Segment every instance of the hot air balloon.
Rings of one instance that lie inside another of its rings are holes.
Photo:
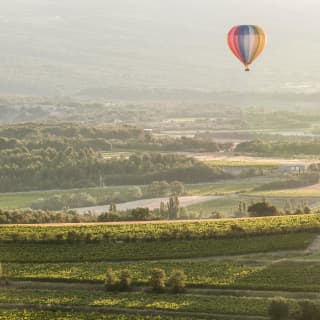
[[[258,26],[252,25],[241,25],[233,27],[229,32],[228,35],[228,44],[231,50],[236,57],[243,63],[245,67],[245,71],[250,71],[249,66],[262,52],[265,48],[267,39],[266,34],[262,28]]]

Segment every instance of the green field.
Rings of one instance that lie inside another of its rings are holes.
[[[212,239],[256,235],[266,235],[296,232],[316,232],[320,231],[320,215],[316,214],[311,214],[307,215],[280,216],[259,218],[247,218],[232,220],[221,220],[178,222],[166,223],[161,222],[155,223],[129,224],[104,224],[60,226],[16,226],[4,225],[0,227],[0,241],[59,241],[99,241],[103,240],[131,242],[143,240],[151,241],[162,240],[170,240]]]
[[[192,215],[199,216],[203,218],[209,217],[211,215],[210,214],[218,212],[219,213],[225,218],[232,217],[237,210],[241,198],[220,198],[222,199],[217,199],[208,201],[193,205],[187,207],[187,212]]]
[[[73,320],[187,320],[191,317],[187,317],[189,318],[173,316],[174,317],[164,316],[147,316],[115,314],[110,314],[112,313],[105,314],[102,312],[78,312],[72,311],[68,312],[54,311],[29,311],[25,310],[23,311],[13,310],[1,311],[0,309],[0,319],[9,320]]]
[[[319,198],[320,200],[320,189],[312,189],[301,188],[297,189],[291,189],[281,190],[263,191],[251,192],[247,194],[253,196],[266,197],[289,198]]]
[[[216,296],[158,295],[135,293],[124,293],[116,294],[93,291],[91,292],[75,291],[45,290],[2,290],[0,293],[0,302],[12,303],[37,304],[64,305],[81,306],[83,305],[95,307],[115,307],[119,308],[153,310],[166,311],[218,314],[233,314],[237,315],[241,314],[246,315],[266,315],[268,306],[270,302],[266,299],[244,298]]]
[[[316,261],[303,263],[304,262],[285,261],[281,262],[269,263],[265,261],[254,260],[254,262],[249,260],[241,262],[209,260],[200,261],[176,260],[153,261],[110,263],[101,262],[95,263],[91,262],[79,263],[24,264],[5,264],[6,275],[11,279],[26,280],[85,282],[103,283],[107,268],[111,267],[116,272],[120,273],[121,270],[128,269],[133,277],[133,283],[137,285],[148,285],[151,268],[163,268],[168,275],[173,269],[183,269],[187,276],[186,284],[190,287],[241,289],[268,290],[307,291],[317,292],[320,290],[319,277],[319,271],[320,263]]]
[[[295,307],[298,299],[303,299],[305,295],[309,297],[320,290],[319,277],[320,261],[315,253],[306,251],[320,233],[320,216],[315,215],[275,217],[271,218],[185,222],[150,224],[61,226],[0,226],[0,254],[2,262],[3,275],[9,282],[0,289],[1,318],[8,320],[86,320],[170,320],[203,319],[215,319],[218,313],[220,319],[231,320],[235,316],[266,317],[272,297],[281,293],[289,298],[290,309]],[[170,294],[168,290],[163,294],[154,294],[144,290],[149,284],[151,268],[163,268],[168,276],[175,269],[183,269],[186,275],[186,292],[181,294]],[[125,268],[131,273],[134,291],[123,293],[106,292],[103,288],[106,272],[110,266],[118,277]],[[13,310],[18,305],[26,311]],[[33,310],[41,304],[42,311]]]
[[[174,259],[219,256],[285,250],[300,250],[305,248],[315,239],[315,234],[311,233],[301,233],[297,234],[289,234],[223,239],[181,240],[159,241],[147,241],[116,243],[112,241],[86,242],[82,241],[62,242],[20,242],[18,244],[14,242],[2,242],[0,248],[0,255],[3,262],[68,262],[91,261],[114,261],[137,260]]]
[[[247,192],[253,189],[259,185],[260,184],[256,181],[243,181],[239,182],[233,181],[227,181],[229,182],[210,184],[187,185],[186,184],[185,191],[188,195],[200,195],[207,196],[205,195],[224,194],[230,194],[243,192]]]
[[[191,318],[185,318],[173,316],[174,317],[161,316],[161,318],[158,316],[148,316],[130,315],[104,314],[101,312],[78,312],[44,311],[29,311],[25,310],[23,311],[13,310],[1,311],[0,309],[0,319],[11,320],[75,320],[187,320]]]
[[[4,193],[0,194],[0,208],[5,209],[9,209],[30,208],[32,203],[40,199],[46,199],[51,197],[55,195],[67,195],[83,193],[87,193],[91,195],[96,198],[98,202],[101,201],[105,201],[109,197],[117,193],[118,197],[125,202],[126,201],[136,200],[130,191],[131,187],[110,187],[105,188],[97,188],[75,189],[66,190],[58,191],[30,192],[12,193]]]

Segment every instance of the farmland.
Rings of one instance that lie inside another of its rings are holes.
[[[294,307],[304,294],[313,298],[313,292],[319,290],[318,273],[320,262],[316,257],[316,253],[308,250],[318,237],[319,217],[315,215],[252,219],[226,220],[217,221],[129,224],[76,225],[64,226],[0,226],[0,254],[2,258],[3,275],[9,282],[0,290],[0,306],[4,307],[0,314],[8,319],[17,320],[23,313],[24,319],[85,319],[145,320],[160,319],[164,320],[179,319],[209,319],[217,315],[222,319],[230,319],[234,316],[266,317],[271,298],[281,290],[282,295],[290,297],[290,307]],[[183,269],[186,275],[187,292],[177,295],[167,294],[154,294],[144,290],[149,284],[150,271],[155,268],[161,268],[169,275],[172,270]],[[131,292],[121,293],[104,292],[103,282],[108,268],[112,269],[118,277],[125,268],[131,274],[133,288]],[[13,309],[17,305],[24,306],[25,311]],[[6,306],[13,310],[5,311]],[[42,311],[36,310],[41,305]]]

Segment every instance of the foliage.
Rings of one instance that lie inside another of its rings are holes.
[[[320,318],[320,304],[312,301],[304,301],[299,303],[299,307],[298,312],[294,315],[294,319],[297,320],[319,320]]]
[[[275,216],[278,215],[278,208],[273,205],[265,201],[260,202],[256,203],[255,203],[249,206],[247,210],[250,216],[253,217]]]
[[[253,191],[275,190],[286,189],[302,188],[303,187],[316,184],[319,182],[319,175],[314,173],[304,173],[293,178],[279,181],[276,181],[264,184],[253,189]]]
[[[317,232],[320,228],[320,216],[316,214],[307,215],[266,217],[262,219],[257,219],[249,218],[237,220],[221,220],[180,222],[164,223],[159,222],[155,223],[137,224],[93,225],[61,226],[6,226],[0,227],[0,241],[64,241],[66,240],[71,241],[88,240],[88,234],[90,234],[90,240],[95,241],[107,240],[110,241],[115,241],[119,240],[127,242],[139,240],[145,240],[149,241],[156,240],[195,239],[212,239],[247,236],[254,235],[267,235],[283,233],[300,232]]]
[[[175,269],[177,270],[173,270],[170,276],[169,280],[169,284],[174,294],[175,293],[181,293],[185,291],[186,281],[186,276],[184,272],[184,270],[180,269]]]
[[[318,155],[320,151],[320,139],[315,139],[310,141],[273,141],[269,142],[258,140],[254,140],[247,142],[240,143],[236,148],[234,152],[247,153],[263,156],[293,156],[298,154],[309,155]]]
[[[106,290],[109,291],[114,291],[118,288],[117,287],[119,280],[118,278],[113,271],[112,268],[108,268],[106,273],[105,286]]]
[[[269,307],[268,313],[271,319],[274,320],[287,320],[289,315],[289,305],[286,299],[281,297],[277,297],[273,299]]]
[[[156,293],[164,292],[164,291],[166,284],[166,274],[164,270],[159,268],[153,268],[151,271],[151,275],[149,283],[151,287],[153,292],[158,292]]]
[[[121,291],[129,291],[131,290],[132,280],[132,276],[129,270],[127,269],[123,270],[122,270],[119,277],[118,289]]]
[[[56,212],[40,210],[24,209],[8,210],[0,209],[0,224],[30,224],[63,223],[68,223],[89,222],[93,222],[97,221],[97,217],[93,215],[89,214],[85,214],[81,215],[71,210],[64,212]]]

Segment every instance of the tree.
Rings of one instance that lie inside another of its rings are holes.
[[[119,280],[113,271],[112,268],[108,268],[107,270],[105,282],[105,287],[107,291],[115,291],[117,288]]]
[[[185,286],[186,276],[183,270],[178,269],[172,271],[169,281],[169,283],[173,292],[176,293],[181,293],[185,291]]]
[[[109,208],[109,213],[116,213],[117,211],[116,204],[114,203],[110,203]]]
[[[122,271],[121,272],[119,279],[118,289],[121,291],[129,291],[131,290],[132,280],[132,276],[129,270],[126,269]]]
[[[172,220],[180,218],[179,217],[179,205],[180,205],[178,197],[176,195],[169,197],[169,201],[167,205],[168,207],[168,211],[169,219],[173,219]]]
[[[268,313],[271,319],[272,320],[283,320],[288,319],[289,313],[289,305],[286,299],[281,297],[275,297],[270,304],[269,308]]]
[[[160,208],[159,212],[161,217],[168,218],[168,211],[166,205],[163,201],[162,200],[160,204]]]
[[[139,221],[144,221],[150,219],[151,217],[149,208],[136,208],[131,211],[131,214],[134,220]]]
[[[164,270],[159,268],[154,268],[153,270],[152,268],[150,280],[149,282],[151,287],[152,287],[152,291],[160,293],[160,292],[164,292],[166,279],[166,274]]]
[[[253,204],[249,206],[247,210],[250,216],[253,217],[271,216],[275,216],[278,215],[278,211],[277,207],[276,207],[271,204],[270,204],[264,200],[264,201],[256,203]]]
[[[171,192],[172,194],[181,195],[184,193],[184,184],[182,182],[178,181],[175,181],[170,184]]]
[[[300,302],[298,311],[295,315],[294,313],[294,319],[297,320],[319,320],[320,318],[320,307],[319,303],[317,303],[310,301],[302,301],[304,302]]]

